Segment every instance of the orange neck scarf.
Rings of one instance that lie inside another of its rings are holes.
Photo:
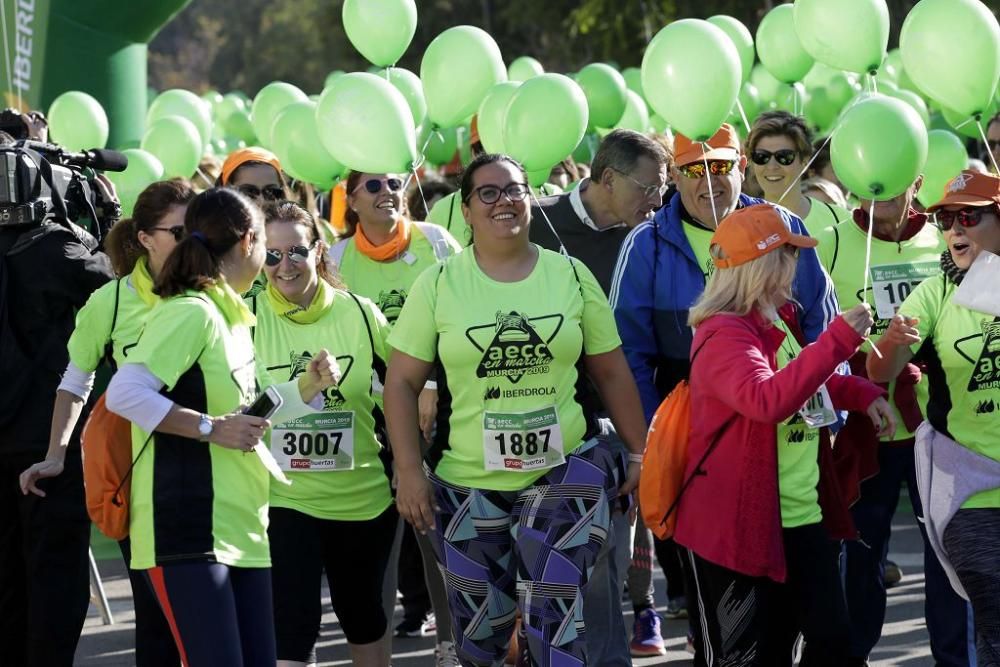
[[[362,225],[358,224],[354,238],[357,250],[367,257],[375,261],[386,261],[395,259],[402,255],[408,248],[411,236],[410,223],[406,218],[400,218],[397,222],[393,237],[388,242],[376,246],[365,236]]]

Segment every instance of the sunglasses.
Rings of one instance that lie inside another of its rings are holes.
[[[365,181],[358,186],[363,186],[368,193],[373,194],[378,194],[382,189],[384,183],[389,192],[397,192],[401,190],[403,185],[401,179],[395,178],[373,178]]]
[[[977,226],[982,221],[982,216],[986,213],[991,213],[995,211],[995,207],[975,207],[971,208],[965,208],[955,211],[940,209],[935,214],[936,224],[941,231],[950,231],[956,222],[963,228],[969,228]]]
[[[758,149],[751,152],[751,158],[754,163],[760,166],[768,164],[773,156],[780,165],[785,166],[791,165],[795,160],[798,154],[794,149],[782,149],[774,152]]]
[[[642,193],[644,198],[648,199],[655,195],[662,198],[668,189],[668,184],[658,185],[650,185],[643,183],[621,170],[612,167],[613,171],[623,176],[631,181],[639,188]]]
[[[473,190],[465,200],[467,203],[471,198],[474,193],[482,203],[486,205],[491,205],[496,203],[500,200],[501,196],[506,195],[511,202],[516,202],[523,201],[529,193],[529,189],[526,184],[514,182],[509,184],[503,188],[493,185],[487,185],[481,186]]]
[[[156,227],[150,228],[149,232],[162,231],[171,233],[174,237],[175,241],[179,241],[183,238],[185,230],[184,225],[175,225],[177,226],[165,227]]]
[[[272,267],[277,266],[281,263],[283,256],[287,254],[288,258],[292,263],[297,264],[307,261],[311,250],[316,246],[315,242],[309,246],[297,245],[289,247],[286,252],[275,249],[266,249],[265,264]]]
[[[235,187],[239,192],[251,199],[262,199],[270,201],[276,201],[284,198],[284,190],[278,185],[269,185],[262,188],[249,184],[242,184]]]
[[[732,172],[736,165],[736,160],[709,160],[708,165],[709,173],[713,175],[725,176]],[[696,162],[690,164],[678,167],[678,171],[687,178],[692,179],[698,179],[704,177],[705,173],[705,162]]]

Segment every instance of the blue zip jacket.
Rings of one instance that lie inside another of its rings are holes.
[[[676,192],[669,204],[658,211],[652,220],[640,224],[628,235],[622,245],[614,272],[609,300],[613,309],[626,357],[637,384],[648,424],[662,400],[677,383],[688,376],[693,330],[687,325],[688,311],[705,289],[705,278],[682,228],[682,207],[680,194]],[[801,306],[799,318],[802,331],[809,342],[813,342],[839,312],[833,284],[821,265],[814,249],[801,248],[793,288],[794,298]],[[809,235],[800,218],[781,207],[777,207],[790,220],[792,232]],[[767,202],[741,194],[737,208]]]

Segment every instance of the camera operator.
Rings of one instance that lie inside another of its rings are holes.
[[[95,229],[106,229],[114,221],[93,213],[97,210],[115,210],[115,206],[94,206],[95,201],[113,202],[113,188],[82,171],[85,166],[99,164],[91,152],[76,157],[50,145],[25,141],[0,144],[0,651],[5,665],[71,665],[89,603],[88,555],[90,524],[85,507],[78,429],[60,445],[67,447],[63,474],[38,482],[46,496],[22,495],[17,481],[21,471],[45,457],[56,389],[68,361],[67,342],[74,326],[75,311],[83,306],[92,292],[113,277],[111,266],[94,237],[73,221],[87,217],[96,222]],[[8,124],[0,124],[0,129],[18,138],[41,137],[31,126],[19,137]]]

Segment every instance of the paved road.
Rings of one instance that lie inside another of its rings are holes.
[[[891,547],[891,558],[903,567],[904,578],[900,585],[890,591],[888,614],[882,640],[873,653],[871,662],[874,667],[932,667],[934,663],[931,657],[923,617],[923,585],[922,558],[919,532],[914,520],[901,503],[900,512],[894,529]],[[135,664],[132,647],[133,615],[128,581],[120,560],[101,560],[99,565],[115,619],[115,625],[103,625],[96,608],[92,606],[76,656],[76,664],[83,667],[115,667]],[[324,626],[318,649],[320,666],[350,665],[346,641],[329,606],[325,604]],[[666,665],[685,667],[693,663],[685,650],[686,621],[668,621],[663,625],[669,653],[664,658],[635,660],[635,666]],[[433,642],[429,639],[397,639],[393,644],[393,667],[431,667],[433,663]],[[656,580],[658,601],[665,601],[664,582],[661,575]],[[627,625],[631,628],[632,616],[630,607],[626,604],[623,608]],[[397,607],[397,622],[401,610]]]

